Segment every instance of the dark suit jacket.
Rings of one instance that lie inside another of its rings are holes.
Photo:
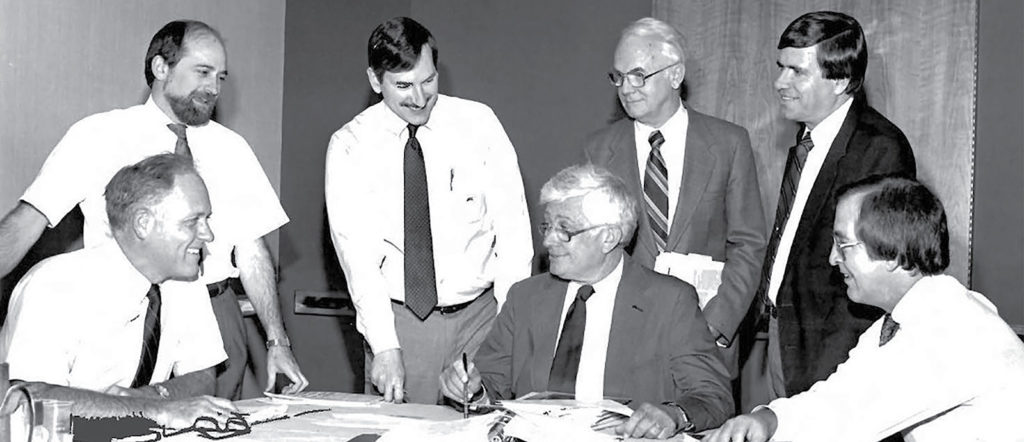
[[[667,241],[667,251],[702,254],[725,263],[718,295],[703,309],[705,319],[728,340],[732,340],[756,292],[767,238],[758,180],[748,132],[740,126],[687,109],[688,124],[681,186]],[[636,153],[633,120],[627,118],[618,121],[592,135],[586,144],[585,154],[588,161],[609,169],[625,181],[642,206],[644,200],[642,179],[638,171],[638,159]],[[642,265],[653,268],[657,251],[647,216],[641,213],[632,255]]]
[[[814,184],[800,219],[776,301],[778,314],[781,356],[787,394],[791,395],[807,390],[814,382],[827,378],[846,357],[865,329],[884,312],[878,309],[849,301],[841,272],[827,262],[833,243],[832,234],[836,203],[836,191],[842,186],[873,175],[897,174],[913,178],[916,171],[915,160],[907,137],[892,123],[857,97],[854,102],[835,139]]]
[[[630,398],[634,407],[644,402],[656,404],[671,400],[681,405],[698,430],[717,426],[733,413],[734,407],[727,377],[699,308],[693,287],[677,279],[658,274],[635,263],[626,256],[613,310],[604,377],[605,396]],[[530,392],[547,390],[549,378],[568,282],[546,272],[512,285],[507,300],[474,359],[489,395],[495,399],[515,398]]]

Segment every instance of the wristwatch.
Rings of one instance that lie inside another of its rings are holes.
[[[266,340],[266,344],[267,348],[274,347],[272,346],[290,347],[290,340],[286,337],[282,338]]]
[[[677,423],[677,427],[676,429],[677,433],[692,430],[695,425],[690,421],[686,412],[678,403],[672,401],[668,401],[661,404],[671,409],[674,409],[678,411],[677,417],[681,418]]]
[[[162,385],[158,384],[153,384],[151,385],[157,393],[161,398],[166,399],[170,397],[170,393],[168,389]]]

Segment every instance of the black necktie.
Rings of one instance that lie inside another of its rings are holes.
[[[412,312],[423,321],[437,304],[436,286],[427,180],[422,149],[416,137],[417,125],[408,125],[409,136],[404,153],[404,249],[405,303]]]
[[[643,186],[646,210],[657,247],[659,252],[665,251],[667,238],[669,228],[667,215],[669,206],[667,168],[660,148],[666,140],[659,131],[653,131],[648,139],[651,149],[646,165]]]
[[[161,302],[161,293],[158,285],[152,284],[146,296],[149,301],[144,324],[143,342],[141,355],[136,374],[131,386],[133,388],[149,385],[153,374],[158,353],[161,330],[160,320]]]
[[[885,314],[879,340],[879,346],[882,346],[889,342],[900,328],[900,324],[892,318],[890,313]]]
[[[571,393],[575,393],[575,387],[585,331],[586,319],[586,302],[595,292],[591,285],[583,285],[578,290],[574,301],[567,312],[558,342],[550,373],[548,390]]]
[[[769,312],[775,307],[767,295],[770,279],[780,240],[791,211],[795,198],[803,167],[810,151],[814,147],[810,136],[810,132],[806,132],[800,142],[790,150],[780,191],[774,225],[766,251],[761,280],[757,294],[757,298],[763,304],[765,313]]]
[[[170,123],[166,125],[171,131],[175,133],[178,138],[175,145],[175,154],[183,156],[192,160],[192,154],[188,142],[186,134],[186,125],[182,124]]]

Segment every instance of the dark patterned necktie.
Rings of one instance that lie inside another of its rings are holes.
[[[557,346],[550,373],[548,390],[561,392],[574,393],[577,375],[583,343],[586,321],[586,302],[595,292],[591,285],[583,285],[578,289],[577,294],[566,315]]]
[[[666,142],[660,131],[653,131],[648,139],[651,149],[646,165],[643,185],[646,210],[656,244],[659,252],[665,251],[669,226],[667,217],[669,204],[668,189],[667,168],[660,147]]]
[[[436,286],[427,180],[422,149],[416,137],[417,126],[410,124],[408,127],[409,135],[404,152],[404,250],[405,302],[408,308],[421,320],[426,319],[437,304]]]
[[[144,323],[143,344],[139,364],[131,388],[137,388],[149,384],[152,378],[158,354],[161,331],[160,319],[161,305],[161,293],[158,285],[152,284],[146,296],[149,300]]]
[[[175,154],[183,156],[192,160],[192,154],[188,142],[186,134],[186,125],[182,124],[171,123],[166,125],[171,131],[175,133],[178,138],[175,145]]]
[[[884,317],[879,342],[879,346],[882,346],[889,342],[900,328],[900,324],[894,320],[890,314],[886,313]]]
[[[767,295],[771,275],[782,234],[791,212],[803,168],[810,151],[814,146],[810,136],[810,132],[806,132],[800,142],[790,150],[785,173],[781,186],[773,230],[766,251],[761,280],[757,293],[757,297],[763,305],[765,313],[770,312],[774,307]]]

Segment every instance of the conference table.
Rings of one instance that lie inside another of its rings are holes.
[[[487,440],[487,429],[470,431],[472,425],[492,426],[501,412],[486,414],[474,414],[469,420],[464,420],[460,411],[447,406],[433,405],[384,403],[377,397],[348,393],[320,393],[334,396],[335,400],[329,401],[324,400],[302,401],[277,398],[260,398],[243,400],[235,403],[239,410],[248,414],[246,418],[248,428],[235,434],[215,432],[214,436],[230,436],[231,440],[260,441],[345,441],[363,442],[380,440]],[[202,431],[186,431],[161,438],[178,442],[211,440],[201,435]],[[604,433],[593,433],[593,440],[620,441],[608,431]],[[696,440],[684,435],[679,435],[669,440],[690,441]],[[539,433],[555,435],[542,428]],[[543,437],[529,440],[556,440]],[[450,430],[451,435],[440,435]],[[468,433],[479,436],[469,437]]]

